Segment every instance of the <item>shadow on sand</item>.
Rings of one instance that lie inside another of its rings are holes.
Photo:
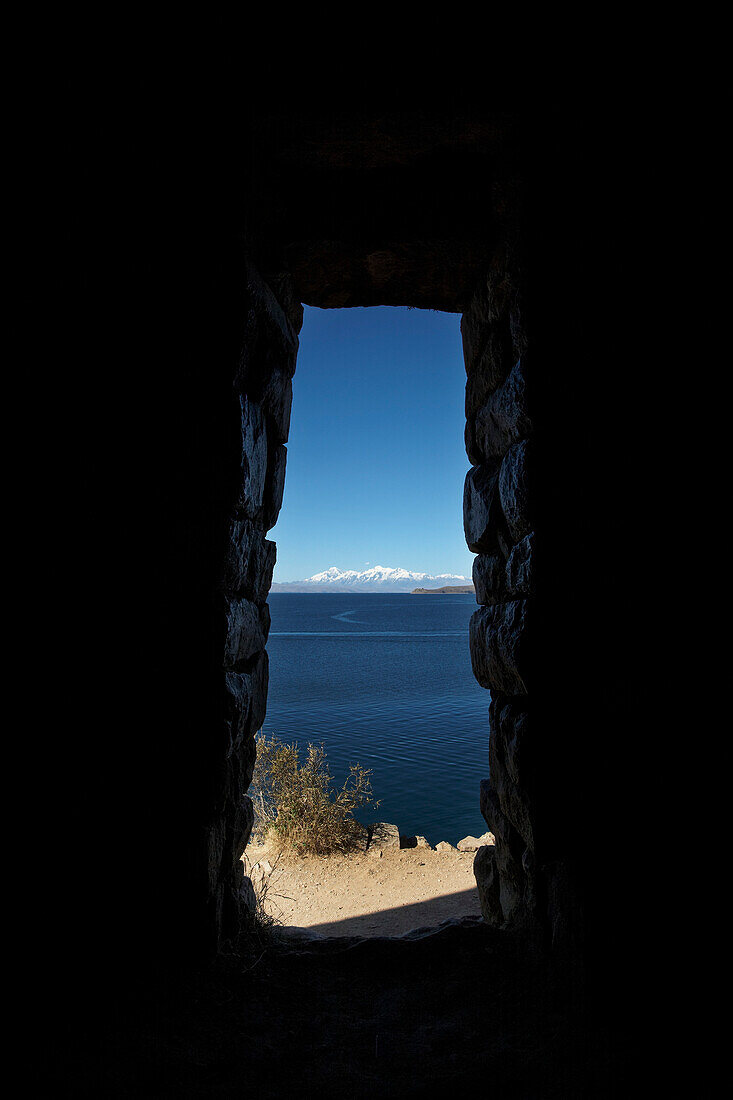
[[[467,890],[387,909],[309,926],[307,932],[329,937],[354,936],[399,936],[414,930],[435,927],[447,920],[469,917],[479,918],[481,914],[476,887]]]

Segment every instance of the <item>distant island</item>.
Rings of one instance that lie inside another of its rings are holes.
[[[412,590],[411,594],[471,594],[475,593],[475,589],[473,585],[467,585],[463,586],[446,586],[434,589],[418,588]]]

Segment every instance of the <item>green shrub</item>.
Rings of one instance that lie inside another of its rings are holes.
[[[353,763],[343,786],[337,790],[329,770],[324,747],[309,743],[305,760],[301,764],[298,745],[281,743],[275,735],[269,739],[261,733],[257,738],[257,758],[250,792],[255,810],[254,832],[262,839],[269,834],[283,845],[302,853],[322,855],[352,850],[364,844],[365,829],[353,816],[357,810],[377,807],[380,803],[373,798],[370,779],[371,771]]]

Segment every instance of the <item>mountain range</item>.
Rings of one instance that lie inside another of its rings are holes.
[[[276,592],[392,592],[411,592],[417,585],[424,587],[424,582],[436,582],[440,585],[455,583],[470,583],[470,579],[460,575],[447,574],[433,575],[426,573],[409,571],[403,568],[392,568],[378,565],[363,571],[347,570],[343,571],[334,566],[301,581],[272,584],[271,591]]]

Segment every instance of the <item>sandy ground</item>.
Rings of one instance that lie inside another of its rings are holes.
[[[343,935],[399,935],[420,927],[435,926],[448,919],[481,915],[473,870],[474,852],[439,852],[426,848],[384,848],[345,856],[307,857],[281,852],[272,846],[250,843],[242,859],[257,891],[262,892],[264,908],[284,926],[306,928],[326,936]]]

